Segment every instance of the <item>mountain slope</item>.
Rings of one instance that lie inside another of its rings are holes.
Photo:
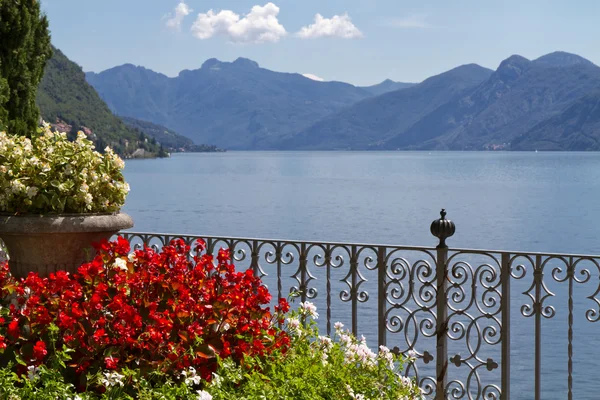
[[[154,153],[158,152],[158,146],[146,140],[146,136],[126,126],[119,118],[114,115],[92,87],[85,81],[85,75],[79,66],[70,60],[59,50],[54,48],[54,54],[45,67],[44,75],[37,92],[37,102],[43,119],[52,124],[59,126],[60,130],[66,131],[73,137],[78,130],[82,130],[96,143],[96,147],[101,151],[108,144],[118,153],[124,156],[130,156],[137,150],[141,148],[147,152]]]
[[[538,124],[524,134],[514,140],[511,147],[514,150],[568,150],[572,151],[587,150],[600,151],[600,90],[580,98],[564,111]]]
[[[307,127],[313,122],[343,107],[370,96],[367,90],[339,82],[317,82],[298,74],[280,73],[261,68],[253,61],[241,58],[233,62],[222,62],[215,59],[207,60],[200,69],[182,71],[178,77],[172,78],[138,67],[127,65],[116,67],[98,74],[88,72],[87,79],[114,111],[120,115],[143,119],[166,126],[191,138],[197,143],[211,143],[231,149],[254,149],[269,148],[282,138]]]
[[[364,100],[328,116],[291,138],[281,143],[281,147],[291,149],[325,149],[348,148],[357,149],[374,148],[400,132],[402,132],[439,107],[489,78],[493,71],[474,64],[469,64],[458,67],[428,79],[417,85]]]
[[[414,83],[396,82],[388,79],[376,85],[361,87],[366,90],[370,93],[375,96],[390,92],[407,88],[417,85]]]
[[[165,149],[170,152],[219,152],[223,150],[217,148],[216,146],[203,144],[199,145],[194,144],[192,140],[173,131],[161,125],[129,117],[121,117],[122,121],[128,126],[144,133],[148,136],[154,139]]]
[[[449,149],[462,150],[506,147],[516,137],[525,133],[541,122],[565,109],[575,101],[596,88],[600,88],[600,69],[589,62],[582,62],[574,55],[552,53],[533,62],[516,55],[504,60],[488,80],[464,96],[454,99],[423,118],[417,123],[386,142],[385,148]]]

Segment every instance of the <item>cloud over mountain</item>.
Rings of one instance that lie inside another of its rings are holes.
[[[362,38],[364,35],[352,22],[348,14],[339,15],[335,15],[331,18],[326,18],[319,14],[315,15],[314,23],[304,27],[296,34],[299,38],[308,39],[326,37],[336,37],[346,39]]]
[[[263,6],[255,5],[248,14],[241,16],[230,10],[222,10],[218,12],[213,11],[212,9],[205,13],[200,13],[197,18],[192,27],[192,32],[195,37],[202,40],[211,38],[215,36],[221,36],[226,37],[231,43],[254,43],[277,42],[287,34],[286,29],[278,22],[279,7],[272,3],[268,3]]]

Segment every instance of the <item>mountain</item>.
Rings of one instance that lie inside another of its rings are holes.
[[[600,68],[588,61],[577,56],[566,53],[553,53],[533,61],[517,55],[512,56],[503,61],[498,68],[486,81],[459,97],[453,99],[422,118],[416,123],[387,141],[382,147],[392,149],[435,149],[468,150],[496,149],[500,148],[509,149],[513,139],[525,134],[541,122],[562,112],[576,101],[592,91],[600,88]]]
[[[119,154],[125,157],[136,155],[151,156],[158,152],[158,146],[150,140],[142,133],[127,127],[119,118],[114,115],[92,87],[86,82],[84,74],[80,66],[69,60],[60,50],[53,48],[53,56],[47,63],[42,80],[38,88],[37,97],[37,102],[42,118],[60,130],[65,131],[73,138],[78,130],[84,131],[90,139],[95,142],[98,149],[103,150],[108,144]]]
[[[194,144],[192,140],[173,131],[161,125],[146,121],[144,121],[129,117],[121,117],[122,121],[128,126],[139,131],[156,140],[166,151],[173,152],[221,152],[225,150],[220,149],[213,145],[199,144],[201,145]]]
[[[578,55],[573,54],[561,51],[558,51],[542,56],[534,61],[539,64],[544,64],[549,66],[562,67],[573,65],[580,65],[595,66],[592,62]]]
[[[493,71],[474,64],[467,64],[430,78],[417,85],[363,100],[338,112],[331,114],[294,136],[281,142],[280,147],[288,149],[364,149],[379,146],[399,133],[406,130],[439,107],[454,99],[459,98],[467,91],[472,89],[490,77]]]
[[[568,150],[572,151],[587,150],[600,151],[600,90],[581,97],[562,112],[538,124],[524,134],[518,137],[512,142],[511,149],[516,150]]]
[[[388,79],[378,84],[370,86],[361,87],[366,90],[370,93],[375,96],[394,91],[407,88],[416,85],[415,83],[396,82]]]
[[[276,72],[261,68],[252,60],[239,58],[233,62],[224,62],[214,59],[207,60],[200,69],[181,71],[177,77],[171,78],[144,68],[128,64],[97,73],[87,73],[87,79],[115,113],[163,125],[193,139],[197,143],[211,143],[230,149],[261,149],[270,148],[284,137],[290,136],[329,114],[370,96],[370,91],[349,84],[338,82],[318,82],[297,74]]]

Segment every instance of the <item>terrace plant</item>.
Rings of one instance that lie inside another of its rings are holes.
[[[75,275],[60,271],[44,279],[33,273],[16,281],[5,266],[0,272],[0,283],[3,301],[0,323],[0,347],[4,364],[12,363],[14,372],[20,377],[43,366],[59,370],[64,381],[82,390],[102,392],[116,379],[130,387],[134,380],[122,371],[136,371],[136,378],[162,383],[187,379],[197,386],[210,381],[218,366],[218,359],[241,363],[246,356],[266,359],[275,351],[284,355],[289,345],[289,335],[276,327],[278,321],[266,305],[272,300],[267,289],[251,271],[237,272],[230,262],[228,251],[222,250],[216,259],[207,254],[189,257],[190,247],[181,240],[174,241],[158,253],[149,248],[129,254],[129,243],[120,237],[117,241],[102,243],[94,260],[81,266]],[[287,304],[284,299],[277,307],[277,311],[287,311]],[[199,243],[194,250],[203,251],[203,243]]]
[[[123,176],[124,163],[108,146],[102,154],[94,149],[94,144],[80,131],[75,141],[68,141],[66,133],[53,132],[48,124],[44,124],[32,138],[0,132],[0,237],[6,245],[10,258],[10,268],[15,277],[25,277],[32,270],[46,277],[51,272],[62,270],[74,272],[81,263],[90,260],[93,253],[91,244],[110,237],[120,230],[132,227],[134,223],[128,215],[119,212],[130,189]]]
[[[14,279],[6,267],[0,269],[0,285],[3,302],[0,312],[0,397],[27,399],[185,399],[202,400],[278,398],[285,399],[422,399],[421,392],[412,380],[400,374],[406,360],[382,346],[378,352],[371,351],[363,338],[357,339],[336,322],[334,337],[320,336],[315,321],[318,317],[316,307],[308,302],[300,303],[298,310],[291,312],[284,298],[270,312],[271,294],[251,270],[236,271],[227,250],[220,250],[217,257],[204,253],[204,242],[198,242],[193,249],[181,240],[172,241],[159,252],[146,248],[130,253],[130,244],[120,237],[117,241],[100,243],[95,260],[81,266],[75,275],[62,272],[42,278],[32,273],[26,278]]]
[[[94,149],[94,144],[80,131],[75,141],[68,141],[66,133],[53,132],[48,124],[44,124],[32,138],[0,132],[0,212],[15,214],[116,213],[124,204],[129,188],[122,174],[124,163],[108,146],[102,155]]]

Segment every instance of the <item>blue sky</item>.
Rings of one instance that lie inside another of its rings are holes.
[[[563,1],[555,0],[452,1],[448,0],[276,0],[270,1],[244,0],[186,0],[182,6],[181,0],[42,0],[42,7],[49,17],[53,43],[86,70],[98,72],[125,63],[140,65],[173,77],[183,69],[196,69],[209,57],[231,62],[238,57],[248,57],[271,70],[312,74],[327,80],[338,80],[360,85],[375,84],[387,78],[399,81],[416,82],[461,64],[474,63],[493,68],[510,55],[519,54],[531,59],[556,50],[576,53],[600,65],[600,23],[600,0]]]

